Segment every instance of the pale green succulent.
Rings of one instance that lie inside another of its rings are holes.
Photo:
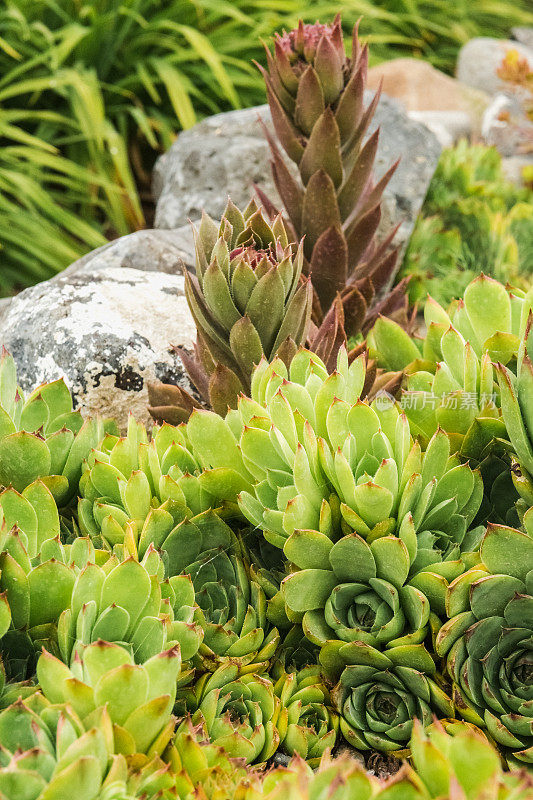
[[[71,544],[63,544],[60,535],[60,522],[57,507],[50,491],[41,480],[37,480],[20,494],[11,488],[0,494],[0,508],[4,521],[0,531],[0,581],[2,622],[0,626],[0,648],[5,659],[8,674],[11,679],[25,679],[33,674],[36,654],[42,645],[57,653],[57,623],[61,614],[70,604],[76,576],[88,563],[104,565],[110,553],[96,550],[88,537],[75,538]]]
[[[117,643],[127,649],[137,663],[141,664],[165,650],[179,645],[182,662],[189,662],[197,652],[203,637],[203,629],[194,623],[195,607],[195,595],[191,580],[186,576],[176,576],[163,583],[163,564],[156,551],[151,547],[141,563],[131,558],[118,563],[112,558],[102,567],[90,562],[78,574],[73,587],[70,605],[60,616],[58,622],[58,640],[61,657],[66,664],[73,668],[77,657],[82,659],[86,647],[100,640]],[[182,670],[180,680],[186,679],[187,673]]]
[[[245,765],[245,759],[232,757],[221,747],[209,740],[205,726],[201,724],[193,725],[190,716],[186,716],[179,725],[171,743],[165,754],[165,758],[169,763],[174,781],[174,788],[180,800],[222,800],[222,798],[231,798],[235,800],[258,800],[262,797],[261,786],[263,775],[261,768],[256,769]]]
[[[447,312],[429,296],[425,304],[424,315],[426,331],[423,339],[416,340],[408,336],[402,328],[389,319],[380,318],[369,335],[369,350],[379,365],[387,369],[405,370],[404,393],[401,401],[413,433],[427,442],[440,425],[450,436],[454,448],[466,457],[481,460],[483,452],[495,437],[505,437],[505,425],[501,419],[500,398],[493,362],[502,362],[515,371],[521,336],[532,299],[520,290],[507,287],[482,274],[466,287],[463,298],[455,301]]]
[[[85,727],[80,718],[69,705],[51,705],[40,693],[25,702],[18,701],[0,713],[0,795],[7,800],[63,800],[69,796],[83,800],[170,800],[176,796],[173,791],[175,780],[166,764],[157,758],[150,759],[136,755],[136,770],[129,769],[126,757],[114,753],[113,727],[106,709],[102,709],[89,728]]]
[[[130,417],[127,435],[121,438],[108,434],[97,449],[91,452],[80,482],[81,499],[78,508],[80,529],[85,534],[112,547],[123,544],[127,529],[144,557],[143,543],[151,540],[147,529],[155,525],[159,538],[163,528],[169,533],[179,522],[213,508],[228,507],[229,514],[239,491],[250,486],[251,477],[238,456],[236,441],[219,416],[213,413],[196,411],[188,424],[176,427],[166,424],[154,430],[150,439],[145,428]],[[236,457],[221,438],[221,426],[224,434],[232,439]],[[213,452],[217,456],[213,464]]]
[[[334,747],[338,729],[338,717],[331,705],[328,690],[320,675],[319,665],[305,667],[297,671],[287,673],[278,661],[271,674],[275,680],[274,691],[281,702],[281,706],[276,724],[280,737],[280,748],[290,755],[297,754],[306,759],[311,766],[317,766],[324,753]]]
[[[94,721],[99,719],[104,707],[111,720],[115,752],[127,755],[142,754],[152,757],[162,753],[170,740],[174,727],[172,712],[176,695],[176,685],[180,674],[181,660],[179,647],[175,646],[148,659],[141,665],[135,663],[132,655],[121,645],[99,640],[86,646],[69,667],[44,649],[38,661],[36,673],[43,696],[53,704],[68,704],[80,718],[85,728],[91,727]]]
[[[81,474],[83,460],[102,438],[106,429],[116,429],[114,423],[88,419],[84,421],[79,411],[74,411],[70,392],[62,379],[39,386],[26,398],[17,383],[15,362],[5,349],[0,359],[0,485],[13,487],[20,492],[37,479],[41,479],[48,487],[59,504],[64,505],[75,496]]]
[[[348,366],[345,350],[340,351],[337,371],[329,375],[315,355],[303,350],[293,359],[289,376],[281,362],[261,363],[253,377],[253,401],[241,400],[240,409],[242,431],[239,442],[246,467],[254,473],[257,482],[253,491],[240,493],[239,508],[250,521],[263,531],[266,540],[283,549],[296,531],[314,531],[330,544],[355,531],[370,543],[383,536],[399,535],[408,550],[412,575],[439,561],[457,561],[461,554],[473,553],[466,562],[473,560],[483,530],[470,528],[484,493],[480,474],[450,455],[449,439],[439,430],[425,453],[411,437],[406,417],[390,399],[378,398],[370,405],[357,399],[364,381],[364,362],[358,359]]]

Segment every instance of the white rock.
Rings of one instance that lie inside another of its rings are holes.
[[[183,276],[125,268],[105,268],[93,275],[81,273],[65,275],[23,291],[0,311],[1,340],[15,358],[22,387],[28,390],[43,382],[64,376],[76,402],[87,415],[100,414],[116,418],[120,426],[125,427],[130,410],[138,420],[149,421],[146,381],[156,379],[179,384],[187,390],[191,389],[180,360],[169,348],[173,342],[190,348],[196,336],[196,330],[185,299]]]
[[[493,95],[505,89],[505,83],[497,76],[497,71],[509,50],[516,50],[520,56],[526,58],[533,70],[533,50],[517,41],[499,39],[487,37],[479,37],[469,40],[461,49],[458,56],[456,73],[458,80],[465,84]]]
[[[533,124],[524,111],[523,107],[517,97],[501,93],[496,95],[483,116],[482,135],[487,144],[496,147],[503,157],[509,157],[517,154],[530,152],[533,148]]]

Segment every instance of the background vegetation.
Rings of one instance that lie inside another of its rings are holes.
[[[446,307],[453,298],[462,296],[468,283],[482,272],[503,282],[525,290],[530,285],[533,274],[533,191],[529,188],[519,188],[505,178],[499,153],[495,149],[482,146],[470,146],[463,141],[454,148],[443,152],[429,188],[422,210],[409,243],[400,276],[410,275],[410,301],[415,302],[423,300],[427,293]]]
[[[0,11],[0,242],[3,248],[0,291],[3,295],[50,276],[93,247],[151,223],[150,170],[157,155],[169,146],[178,129],[190,127],[203,115],[264,101],[263,82],[250,61],[262,58],[261,38],[269,38],[276,29],[292,26],[298,19],[332,18],[339,3],[295,0],[46,0],[6,0]],[[474,35],[507,35],[511,26],[533,24],[527,0],[454,0],[452,14],[447,0],[347,0],[342,5],[347,30],[363,14],[363,35],[371,41],[374,62],[407,54],[424,58],[440,68],[452,73],[459,47]]]

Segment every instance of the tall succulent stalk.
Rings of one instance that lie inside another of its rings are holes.
[[[322,321],[336,297],[340,295],[344,311],[344,325],[348,335],[367,329],[378,313],[404,313],[407,307],[403,282],[377,304],[375,300],[394,275],[398,251],[390,248],[395,229],[378,246],[375,236],[381,217],[381,197],[398,163],[394,163],[376,184],[372,172],[378,144],[379,130],[364,140],[380,97],[379,89],[366,109],[363,102],[368,66],[368,46],[361,47],[356,26],[353,32],[351,57],[346,57],[339,14],[331,25],[299,23],[298,28],[275,38],[273,54],[267,47],[267,70],[262,69],[275,132],[286,155],[298,166],[300,181],[294,178],[271,134],[265,129],[270,147],[273,179],[290,221],[294,242],[304,238],[305,269],[311,276],[316,295],[314,311],[315,320]]]

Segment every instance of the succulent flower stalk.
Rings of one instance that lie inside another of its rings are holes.
[[[345,328],[349,335],[369,327],[375,313],[403,313],[407,307],[403,284],[382,300],[379,309],[373,308],[378,294],[390,281],[395,269],[397,251],[390,249],[395,230],[378,246],[374,240],[381,216],[380,202],[384,190],[396,167],[396,163],[375,183],[372,172],[379,138],[378,130],[364,140],[380,97],[379,90],[368,107],[364,108],[364,91],[367,77],[368,48],[360,46],[357,25],[353,33],[351,57],[347,57],[344,46],[340,14],[331,25],[299,23],[299,28],[275,37],[273,53],[266,47],[267,69],[260,68],[264,77],[275,133],[285,153],[298,167],[300,181],[294,178],[270,132],[265,128],[271,151],[273,177],[291,224],[291,232],[295,242],[304,237],[305,267],[312,279],[320,310],[319,316],[325,316],[338,293],[344,305]]]

